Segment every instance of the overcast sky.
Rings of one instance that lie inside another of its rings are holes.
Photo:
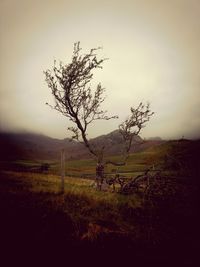
[[[129,113],[130,106],[137,106],[140,101],[150,101],[152,110],[155,111],[155,115],[143,131],[141,137],[148,137],[159,136],[163,138],[179,138],[183,135],[187,138],[195,138],[200,136],[200,4],[200,0],[143,0],[103,1],[75,0],[71,1],[61,0],[1,0],[0,5],[1,18],[0,39],[1,72],[0,87],[0,125],[2,130],[24,130],[37,132],[58,138],[63,138],[70,135],[67,131],[67,127],[71,126],[65,117],[45,105],[46,101],[53,104],[53,98],[50,91],[45,82],[43,71],[52,67],[54,59],[61,60],[66,63],[70,62],[72,54],[74,42],[80,41],[83,52],[87,52],[90,48],[102,46],[103,50],[99,53],[99,57],[109,57],[108,61],[104,62],[104,67],[95,74],[93,84],[100,82],[106,89],[107,98],[103,106],[108,110],[110,115],[119,115],[119,120],[106,121],[93,125],[89,130],[90,138],[116,129],[118,125]]]

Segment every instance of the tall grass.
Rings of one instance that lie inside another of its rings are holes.
[[[114,228],[120,229],[123,231],[128,231],[133,228],[130,222],[130,218],[126,217],[122,210],[133,210],[141,207],[142,203],[140,197],[136,195],[126,196],[111,192],[107,192],[97,191],[92,185],[91,180],[66,177],[65,180],[64,194],[60,194],[60,176],[29,173],[6,172],[5,174],[14,182],[20,185],[26,192],[37,193],[44,196],[43,201],[54,207],[54,209],[58,209],[68,214],[78,229],[77,231],[83,233],[81,232],[86,230],[81,228],[87,227],[89,223],[97,223],[115,226]],[[11,192],[15,188],[10,188]]]

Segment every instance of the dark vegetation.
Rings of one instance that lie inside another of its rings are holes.
[[[130,156],[127,166],[122,168],[131,170],[130,176],[138,176],[136,169],[140,166],[140,173],[154,164],[157,169],[161,170],[161,181],[152,186],[151,193],[146,197],[135,190],[131,194],[125,195],[114,192],[98,192],[91,185],[91,180],[76,178],[66,178],[64,195],[59,194],[59,177],[51,174],[51,164],[48,173],[37,173],[23,172],[9,171],[8,167],[3,171],[3,162],[0,181],[1,247],[2,256],[13,254],[12,260],[30,258],[34,261],[40,256],[47,261],[55,257],[57,262],[62,258],[67,263],[71,256],[75,262],[79,256],[82,260],[87,257],[91,264],[95,255],[98,263],[110,260],[114,262],[121,258],[123,262],[129,261],[133,265],[146,264],[153,264],[159,266],[194,266],[198,251],[198,236],[199,232],[198,209],[198,201],[200,169],[199,155],[200,141],[179,140],[166,142]],[[87,161],[70,161],[81,170],[88,170],[88,163],[93,170],[92,160]],[[149,172],[154,177],[155,172]],[[12,258],[7,256],[7,260]]]

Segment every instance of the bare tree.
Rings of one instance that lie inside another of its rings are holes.
[[[107,164],[124,165],[128,157],[134,136],[138,134],[153,114],[154,113],[150,111],[149,104],[145,105],[141,103],[137,108],[131,108],[131,115],[119,126],[119,130],[123,138],[125,146],[124,161],[119,163],[108,161],[104,162],[104,146],[100,147],[96,147],[89,141],[87,133],[88,126],[97,120],[108,120],[118,118],[118,116],[108,116],[106,111],[101,109],[101,105],[105,99],[104,94],[105,90],[99,82],[94,91],[91,88],[91,82],[93,78],[93,72],[95,69],[102,68],[102,65],[107,58],[104,58],[99,60],[96,53],[100,48],[91,49],[88,54],[81,55],[80,42],[74,44],[73,56],[72,57],[72,62],[66,65],[64,65],[61,61],[57,67],[56,61],[54,61],[54,66],[52,70],[45,71],[46,81],[53,94],[55,102],[54,106],[47,104],[68,118],[73,122],[75,126],[67,128],[73,132],[72,138],[82,142],[99,163]]]
[[[134,137],[139,135],[141,129],[145,127],[145,123],[149,121],[154,112],[151,112],[150,108],[150,104],[148,102],[145,106],[141,101],[137,108],[133,108],[133,107],[130,108],[131,114],[126,120],[119,125],[119,131],[121,134],[123,138],[125,146],[125,153],[124,157],[125,161],[126,161],[129,155],[129,154]]]
[[[102,63],[107,59],[102,59],[98,60],[95,52],[101,48],[91,49],[89,53],[84,55],[80,55],[81,47],[79,42],[74,44],[74,49],[71,63],[65,66],[61,61],[58,67],[56,66],[56,62],[54,62],[54,66],[52,71],[48,70],[44,72],[46,77],[46,81],[53,94],[55,101],[55,105],[51,107],[60,112],[76,125],[73,127],[67,128],[73,132],[72,138],[83,142],[90,152],[92,154],[100,160],[101,151],[97,151],[91,145],[87,137],[87,130],[89,125],[96,120],[109,120],[113,118],[117,118],[117,116],[108,116],[107,111],[101,110],[101,105],[105,98],[103,95],[105,90],[99,82],[94,93],[92,92],[90,83],[93,77],[92,71],[97,68],[102,68]]]

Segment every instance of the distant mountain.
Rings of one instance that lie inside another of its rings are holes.
[[[46,135],[27,133],[0,133],[0,145],[1,149],[0,154],[0,160],[7,159],[55,159],[59,157],[60,152],[63,147],[66,147],[70,154],[74,154],[72,152],[78,148],[76,147],[81,145],[76,142],[72,141],[68,138],[61,140],[45,136]]]
[[[83,144],[72,140],[68,138],[62,140],[53,138],[43,135],[39,134],[27,133],[0,133],[0,160],[10,160],[27,159],[54,160],[59,159],[61,149],[65,147],[66,153],[66,158],[71,159],[87,158],[91,157],[88,151]],[[117,129],[111,133],[94,138],[90,140],[93,146],[101,148],[103,145],[105,148],[105,155],[120,155],[123,151],[123,140],[121,135]],[[147,148],[153,145],[160,143],[161,141],[157,140],[151,141],[150,140],[144,141],[141,137],[137,136],[134,139],[133,144],[131,148],[131,152],[135,151],[139,151]]]
[[[124,148],[124,144],[122,136],[119,131],[120,130],[116,130],[106,135],[103,135],[93,139],[90,141],[93,143],[97,146],[101,147],[104,146],[106,155],[117,155],[123,153]],[[135,136],[133,140],[133,143],[131,148],[131,152],[138,150],[143,141],[143,139],[139,136]]]
[[[154,141],[161,141],[163,140],[159,137],[149,137],[151,138],[147,138],[147,140]]]

